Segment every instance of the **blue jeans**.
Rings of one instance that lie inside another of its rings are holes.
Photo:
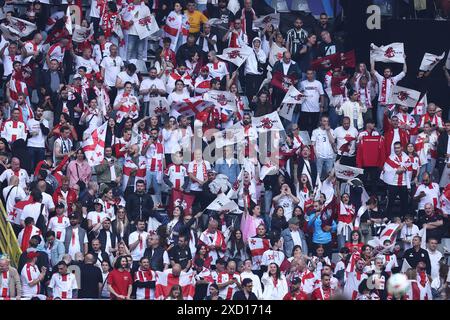
[[[147,188],[147,193],[151,186],[152,187],[153,187],[155,194],[159,202],[161,203],[161,187],[157,180],[157,172],[150,171],[150,170],[151,169],[147,168],[146,180]]]
[[[386,108],[386,106],[379,103],[378,104],[376,115],[377,125],[377,130],[380,134],[384,133],[383,128],[384,112]]]
[[[325,179],[328,175],[331,170],[332,170],[335,160],[334,158],[322,158],[318,157],[316,163],[317,169],[317,173],[320,178],[321,176],[321,180]]]
[[[145,49],[145,43],[147,40],[147,38],[140,40],[139,36],[135,35],[128,35],[127,59],[128,62],[131,59],[146,60],[146,55],[144,51]]]
[[[433,177],[433,172],[436,164],[436,160],[434,159],[429,159],[426,164],[422,165],[419,170],[418,179],[419,183],[423,182],[422,181],[422,178],[424,173],[427,172]]]
[[[342,116],[337,114],[336,112],[336,108],[332,106],[329,106],[328,111],[329,120],[330,126],[333,130],[334,129],[339,126]]]
[[[45,148],[31,147],[27,147],[28,153],[30,158],[29,161],[30,161],[32,170],[34,170],[34,169],[39,161],[41,161],[45,159]]]

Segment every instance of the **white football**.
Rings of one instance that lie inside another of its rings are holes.
[[[387,285],[388,293],[393,295],[397,297],[400,297],[404,295],[407,291],[410,285],[410,282],[405,274],[399,273],[395,274],[393,274],[389,279]]]

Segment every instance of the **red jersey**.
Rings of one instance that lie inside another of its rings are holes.
[[[108,283],[118,295],[128,296],[128,290],[129,286],[133,284],[133,280],[131,274],[127,271],[126,270],[122,271],[122,272],[117,269],[115,269],[109,273],[108,278]],[[119,299],[113,295],[111,295],[112,300],[113,299]]]
[[[305,292],[301,291],[298,292],[293,295],[289,292],[283,297],[283,300],[309,300],[308,296]]]

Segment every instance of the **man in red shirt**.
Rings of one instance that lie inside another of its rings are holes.
[[[111,299],[116,300],[129,300],[132,292],[132,285],[133,283],[131,273],[125,270],[128,263],[126,258],[122,256],[117,259],[114,266],[114,270],[109,274],[108,279],[108,289],[111,295]]]
[[[301,279],[297,277],[296,277],[292,279],[291,283],[290,292],[289,292],[284,296],[283,300],[309,300],[308,296],[305,292],[301,290]]]

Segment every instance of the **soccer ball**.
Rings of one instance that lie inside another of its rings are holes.
[[[388,293],[398,298],[402,297],[407,291],[409,289],[410,283],[406,275],[401,273],[396,273],[398,274],[393,274],[389,279],[387,285]]]

